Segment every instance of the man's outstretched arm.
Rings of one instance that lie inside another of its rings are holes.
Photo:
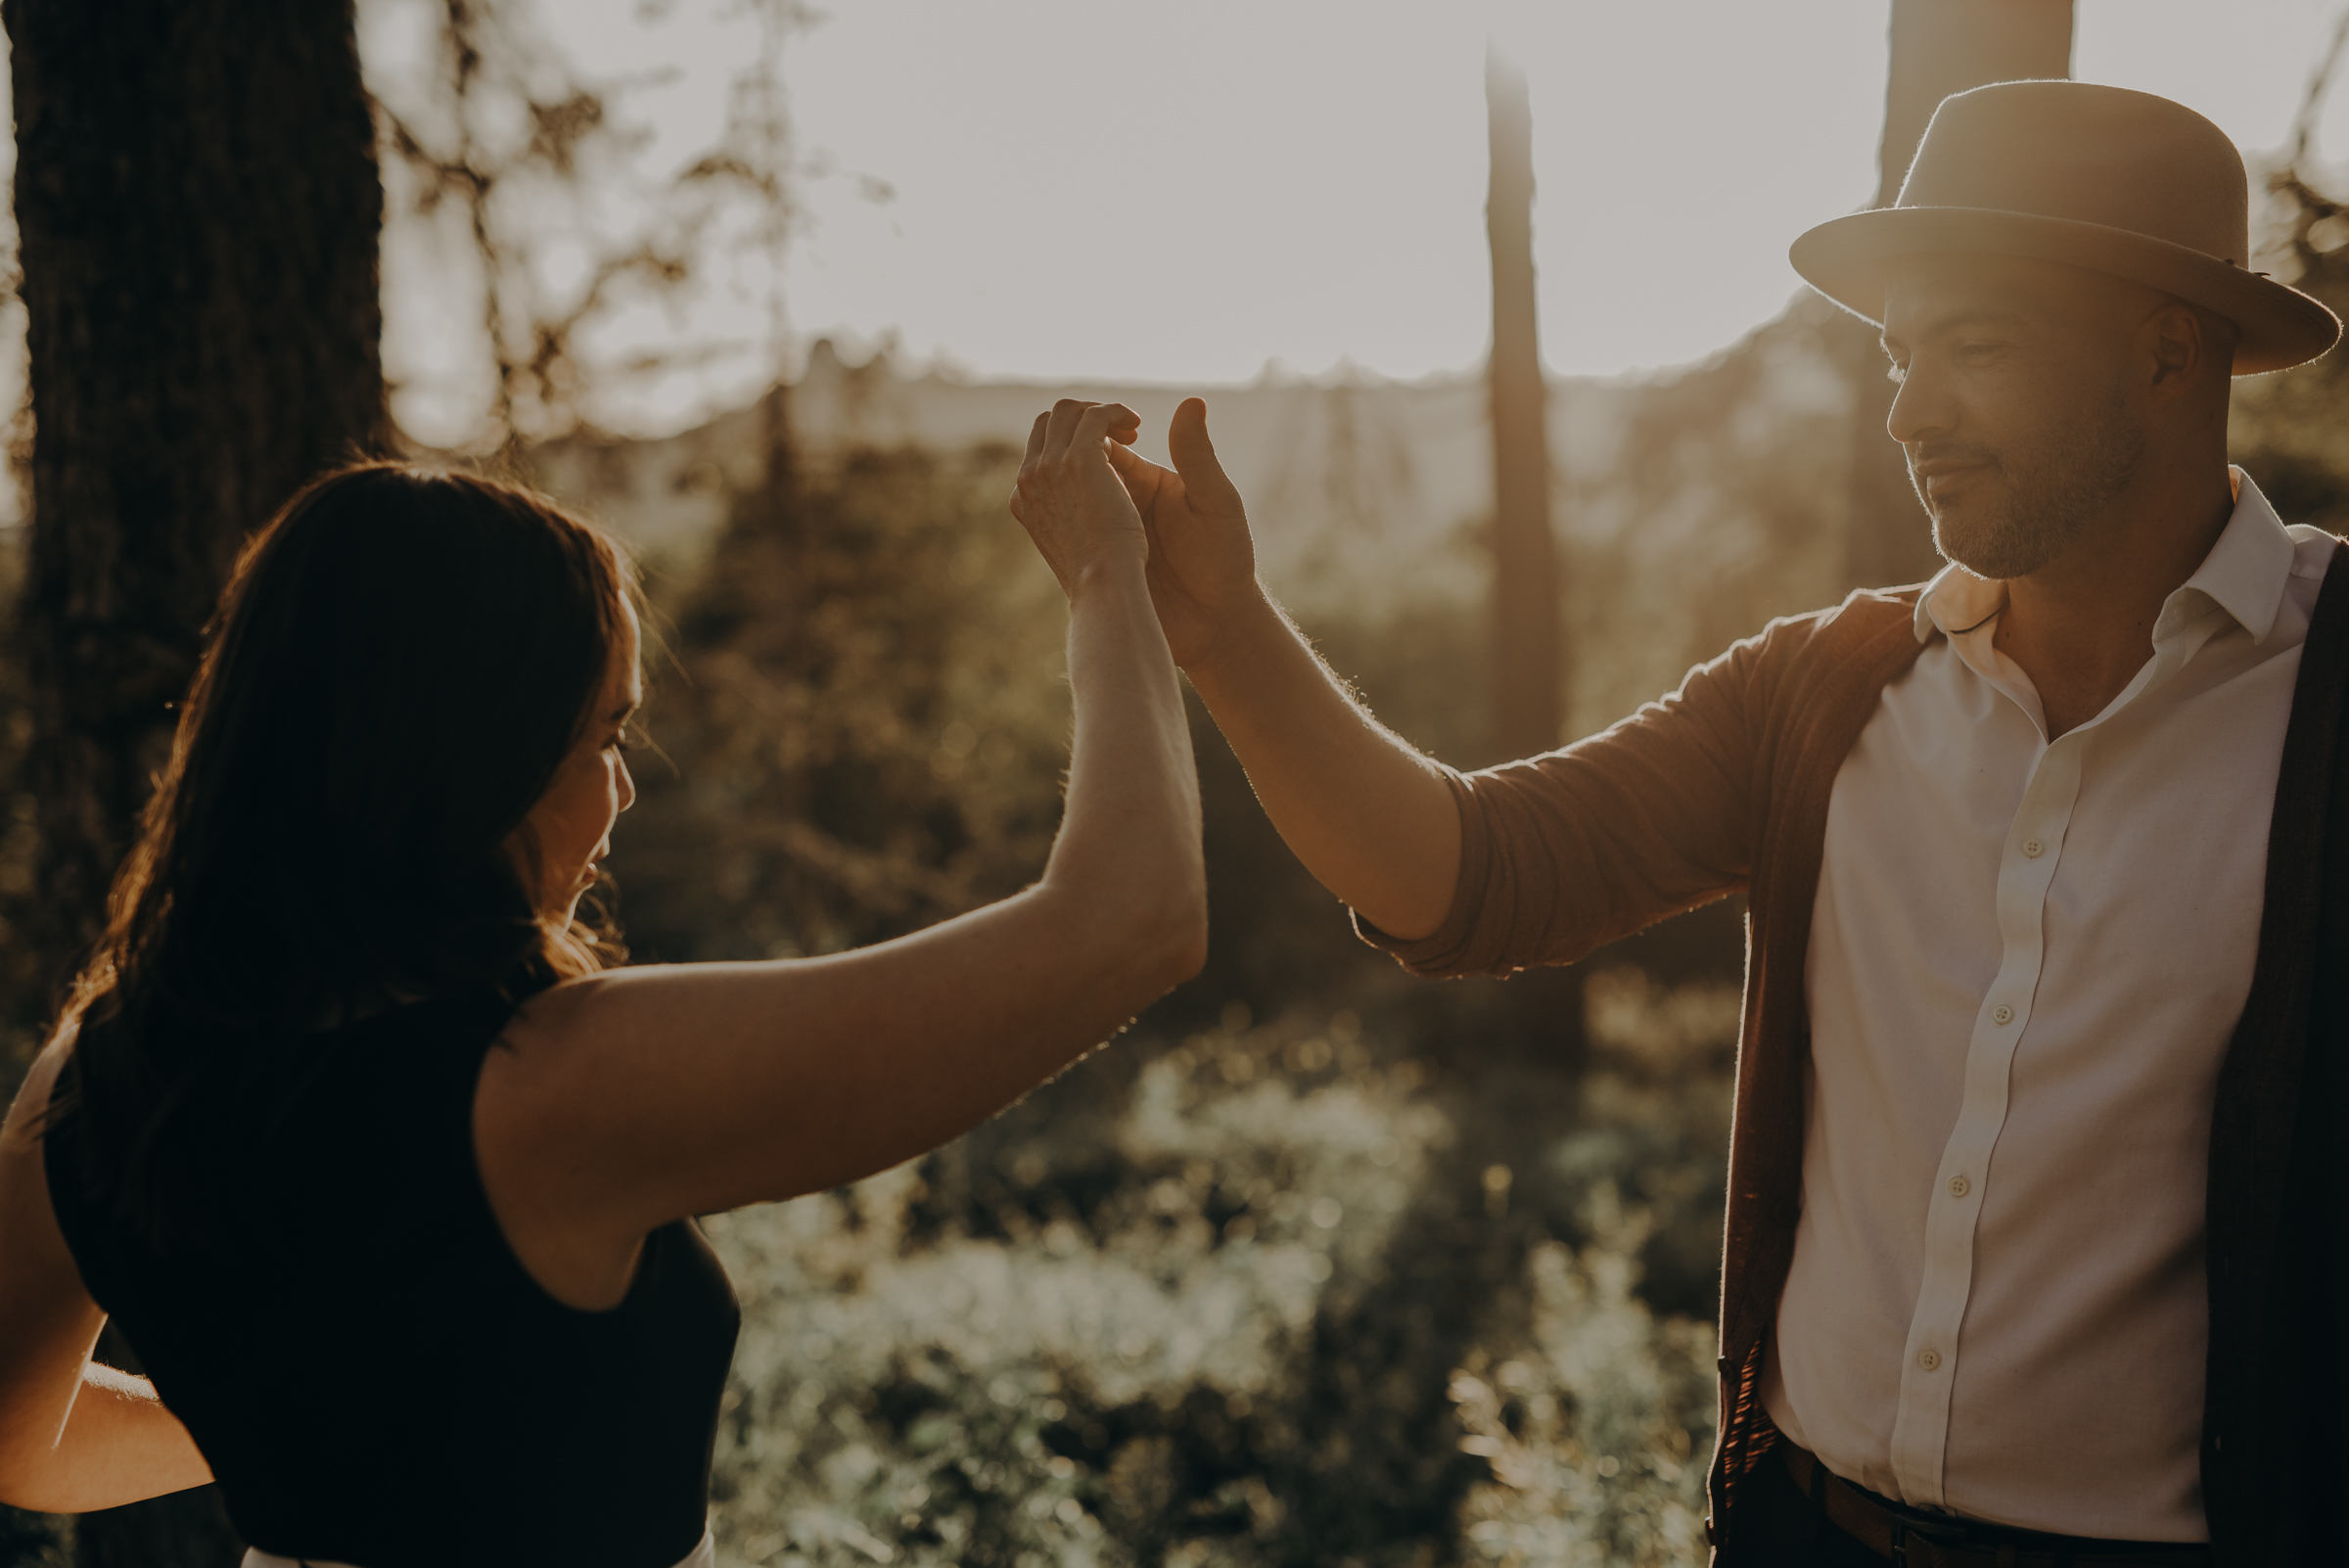
[[[1242,497],[1219,465],[1207,433],[1205,404],[1195,397],[1180,404],[1169,432],[1174,470],[1149,463],[1121,446],[1112,455],[1150,533],[1150,589],[1171,648],[1240,761],[1262,805],[1289,847],[1319,881],[1369,923],[1397,938],[1423,938],[1440,928],[1452,900],[1462,853],[1458,815],[1443,769],[1377,722],[1320,659],[1260,585]]]

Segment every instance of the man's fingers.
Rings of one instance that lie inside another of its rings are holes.
[[[1138,505],[1148,496],[1154,494],[1162,479],[1173,477],[1169,471],[1145,459],[1130,449],[1129,444],[1113,444],[1107,449],[1111,465]]]
[[[1169,427],[1169,447],[1175,471],[1181,478],[1194,508],[1238,514],[1243,508],[1239,492],[1221,466],[1208,433],[1205,400],[1193,396],[1180,403]]]
[[[1031,427],[1020,472],[1024,475],[1033,469],[1043,451],[1049,415],[1048,411],[1037,415]]]

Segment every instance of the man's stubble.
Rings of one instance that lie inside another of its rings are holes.
[[[1975,507],[1936,508],[1920,485],[1917,493],[1932,518],[1935,542],[1941,554],[1983,578],[2005,579],[2027,576],[2047,566],[2071,544],[2090,518],[2105,508],[2134,480],[2144,458],[2145,438],[2118,387],[2103,401],[2082,406],[2076,416],[2026,448],[1985,453],[2007,482],[2004,493]]]

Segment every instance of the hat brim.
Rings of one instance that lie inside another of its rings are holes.
[[[2232,374],[2242,376],[2284,369],[2320,357],[2341,337],[2341,323],[2326,305],[2308,295],[2192,249],[2124,229],[2023,212],[1968,208],[1913,207],[1871,209],[1831,220],[1803,233],[1790,248],[1790,260],[1805,280],[1840,305],[1880,326],[1888,266],[1895,258],[1923,254],[2007,254],[2051,261],[2131,278],[2215,311],[2240,329]]]

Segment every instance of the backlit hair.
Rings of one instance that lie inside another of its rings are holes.
[[[166,1233],[201,1205],[180,1202],[203,1168],[203,1105],[257,1040],[306,1033],[403,1001],[486,990],[514,1001],[560,980],[603,968],[620,950],[592,921],[542,915],[531,903],[538,870],[525,820],[592,716],[638,588],[632,564],[609,534],[528,489],[463,473],[369,462],[323,476],[295,496],[241,551],[208,634],[165,769],[111,892],[106,930],[73,988],[58,1028],[75,1037],[58,1105],[85,1115],[92,1182],[124,1214]]]

